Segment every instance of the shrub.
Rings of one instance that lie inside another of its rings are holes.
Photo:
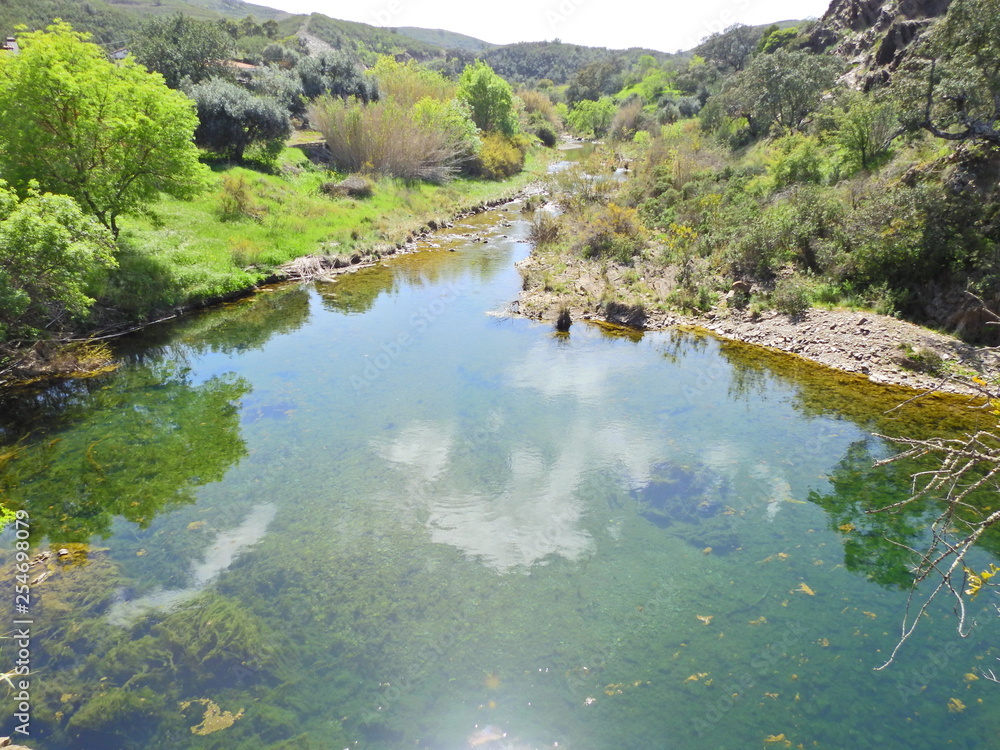
[[[545,146],[551,148],[556,145],[558,138],[556,131],[549,124],[544,124],[538,126],[535,130],[536,135]]]
[[[597,211],[584,230],[580,242],[580,248],[584,256],[590,258],[607,258],[622,263],[630,263],[646,248],[646,233],[640,222],[637,211],[632,208],[619,206],[613,202]]]
[[[779,279],[771,296],[772,303],[776,309],[790,316],[796,317],[802,315],[811,307],[810,298],[810,286],[807,279],[797,273]]]
[[[265,211],[257,204],[251,192],[252,186],[243,174],[234,175],[225,174],[222,181],[222,188],[219,198],[219,213],[222,221],[232,221],[249,218],[255,221],[262,220]]]
[[[540,211],[535,214],[529,226],[528,234],[528,238],[533,244],[537,246],[554,243],[558,240],[561,232],[561,225],[558,217],[550,213],[544,211]]]
[[[622,141],[630,141],[639,132],[643,131],[652,126],[651,118],[646,115],[641,101],[636,100],[625,105],[615,113],[608,130],[609,135],[612,139]]]
[[[424,99],[411,109],[393,100],[365,104],[355,99],[345,101],[331,97],[320,97],[309,109],[310,120],[325,137],[334,164],[343,171],[371,171],[406,179],[417,179],[440,183],[449,180],[470,157],[469,151],[473,148],[473,127],[457,105]]]
[[[519,147],[515,141],[498,133],[486,134],[483,140],[483,144],[479,155],[478,172],[488,179],[503,179],[518,173],[524,168],[525,152]]]
[[[374,186],[372,181],[361,175],[356,174],[350,175],[339,183],[331,182],[323,183],[320,187],[321,192],[333,197],[338,196],[343,196],[357,198],[368,198],[372,196],[374,191]]]

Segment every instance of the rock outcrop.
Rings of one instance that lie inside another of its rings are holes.
[[[845,80],[854,87],[867,90],[876,85],[886,82],[900,62],[906,49],[939,17],[946,13],[952,0],[834,0],[810,37],[810,46],[817,51],[833,47],[835,53],[851,63],[851,71],[845,75]]]

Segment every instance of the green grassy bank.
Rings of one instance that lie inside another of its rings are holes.
[[[513,194],[544,175],[546,164],[554,158],[550,151],[529,153],[524,171],[504,181],[460,179],[440,185],[387,178],[373,179],[370,197],[328,196],[320,186],[346,177],[311,161],[301,148],[286,148],[270,173],[234,165],[215,165],[210,187],[192,201],[163,199],[142,216],[129,222],[120,236],[119,268],[104,281],[98,295],[100,308],[96,319],[103,325],[141,321],[173,310],[206,304],[250,289],[272,277],[281,265],[306,254],[367,255],[382,247],[401,243],[432,221],[441,221],[471,208]]]

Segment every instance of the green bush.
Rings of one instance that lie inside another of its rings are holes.
[[[499,133],[491,133],[483,136],[483,144],[478,159],[478,171],[484,178],[497,180],[504,179],[520,172],[523,168],[525,160],[525,151],[519,146],[518,142]]]
[[[798,317],[807,311],[811,306],[810,284],[807,279],[797,273],[779,279],[771,296],[771,301],[775,308],[781,312],[793,317]]]
[[[423,98],[410,108],[392,99],[366,104],[357,99],[343,100],[332,97],[319,97],[309,109],[309,119],[324,136],[334,164],[342,171],[357,172],[375,172],[406,179],[415,179],[438,183],[452,179],[462,166],[470,161],[478,143],[473,126],[467,112],[460,104]]]
[[[551,148],[556,145],[558,138],[556,131],[549,124],[541,124],[535,130],[535,134],[545,146]]]
[[[580,239],[579,246],[583,256],[590,258],[607,258],[620,263],[629,264],[642,253],[647,244],[646,232],[635,209],[610,203],[597,210],[587,223]]]

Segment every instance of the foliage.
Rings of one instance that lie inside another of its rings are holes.
[[[594,62],[579,70],[570,81],[566,91],[567,100],[571,103],[576,103],[587,100],[596,101],[602,97],[612,95],[621,88],[622,76],[624,68],[624,60],[618,56],[608,59]]]
[[[598,101],[584,100],[577,103],[566,117],[567,123],[578,135],[588,137],[602,137],[608,133],[617,110],[613,100],[609,97],[605,97]]]
[[[275,101],[292,115],[302,116],[305,112],[304,92],[301,79],[294,71],[284,69],[277,64],[260,66],[253,71],[247,84],[247,89],[258,96],[267,98]]]
[[[922,127],[938,137],[950,140],[980,140],[1000,145],[1000,0],[955,0],[949,7],[946,16],[929,30],[917,43],[895,77],[893,88],[903,109],[905,121],[912,127]]]
[[[840,96],[839,106],[833,113],[835,128],[833,137],[851,171],[870,169],[882,157],[888,153],[892,143],[902,132],[894,102],[881,100],[874,94],[865,95],[859,92],[846,92]]]
[[[797,274],[793,274],[782,277],[778,280],[771,295],[771,301],[774,307],[779,311],[793,317],[799,316],[806,312],[811,306],[811,297],[809,284],[805,278]]]
[[[406,106],[412,106],[422,99],[427,98],[442,101],[452,100],[456,92],[456,84],[437,72],[428,69],[411,60],[401,63],[391,56],[382,55],[370,72],[377,82],[381,96],[390,97],[400,104]]]
[[[455,102],[441,102],[427,98],[408,108],[391,99],[365,105],[357,100],[344,101],[330,97],[321,97],[310,107],[309,118],[324,135],[334,163],[343,171],[370,171],[403,178],[442,182],[451,179],[469,158],[475,136],[468,114]]]
[[[640,49],[614,50],[576,45],[555,40],[544,42],[525,42],[506,45],[488,50],[480,56],[500,75],[506,79],[520,84],[533,85],[544,80],[559,86],[570,83],[578,72],[592,64],[600,64],[622,57],[623,63],[614,63],[619,72],[644,55],[652,56],[658,62],[665,60],[668,56],[661,52]],[[601,93],[612,94],[620,88],[620,83],[608,79],[608,90]]]
[[[203,186],[206,169],[199,162],[191,137],[197,123],[192,102],[185,95],[168,89],[159,75],[151,75],[128,58],[117,65],[108,60],[101,49],[63,23],[21,36],[22,53],[0,59],[0,110],[5,113],[4,127],[0,132],[0,174],[23,196],[31,179],[38,179],[41,189],[69,195],[117,236],[119,215],[143,210],[162,193],[180,197],[190,196]]]
[[[619,109],[615,114],[608,128],[608,133],[612,139],[622,141],[630,141],[640,132],[648,131],[655,128],[655,121],[647,114],[640,100],[634,100]]]
[[[310,101],[322,95],[341,97],[356,97],[365,102],[376,101],[379,97],[377,85],[373,80],[365,76],[355,62],[343,52],[332,50],[327,50],[302,59],[295,69],[301,79],[304,96]]]
[[[797,51],[793,52],[780,49],[771,54],[757,56],[746,69],[729,79],[723,91],[713,102],[727,117],[747,119],[751,133],[755,136],[764,135],[772,124],[786,130],[799,127],[806,116],[818,107],[821,93],[833,85],[839,65],[834,58]]]
[[[511,136],[520,131],[514,101],[514,95],[510,84],[497,75],[490,66],[481,60],[465,67],[459,80],[458,98],[469,106],[473,121],[479,129],[485,132],[496,131],[506,136]]]
[[[561,232],[561,224],[559,218],[551,213],[544,211],[536,211],[529,225],[528,236],[529,240],[536,246],[540,246],[554,243],[559,239]]]
[[[33,337],[67,317],[80,317],[86,313],[94,301],[87,293],[90,280],[102,269],[114,267],[113,242],[109,231],[83,213],[71,197],[40,193],[29,187],[27,199],[22,200],[0,180],[0,339],[24,336]]]
[[[130,49],[132,55],[138,62],[149,70],[160,73],[169,87],[177,89],[185,78],[196,84],[205,79],[226,74],[225,61],[232,56],[233,40],[216,23],[198,20],[179,12],[170,16],[151,19],[145,22],[133,39]]]
[[[734,24],[724,30],[710,35],[695,48],[694,52],[706,60],[715,63],[722,69],[737,72],[744,69],[761,39],[762,31],[756,28],[743,24]]]
[[[579,242],[579,249],[586,258],[608,258],[624,264],[630,264],[645,249],[647,242],[646,234],[635,209],[610,203],[606,206],[600,207],[588,221]]]
[[[194,134],[195,141],[198,145],[239,162],[243,160],[246,150],[254,144],[264,147],[265,161],[274,161],[292,130],[287,111],[273,98],[256,96],[244,88],[219,78],[213,78],[187,88],[187,92],[197,105],[199,124]]]
[[[757,51],[762,54],[770,54],[779,49],[791,49],[796,47],[801,39],[799,28],[791,27],[781,29],[777,25],[773,25],[767,29],[761,37],[757,47]]]
[[[489,133],[484,136],[481,150],[478,159],[478,173],[487,179],[504,179],[518,173],[523,169],[527,147],[516,139],[510,138],[498,133]]]

